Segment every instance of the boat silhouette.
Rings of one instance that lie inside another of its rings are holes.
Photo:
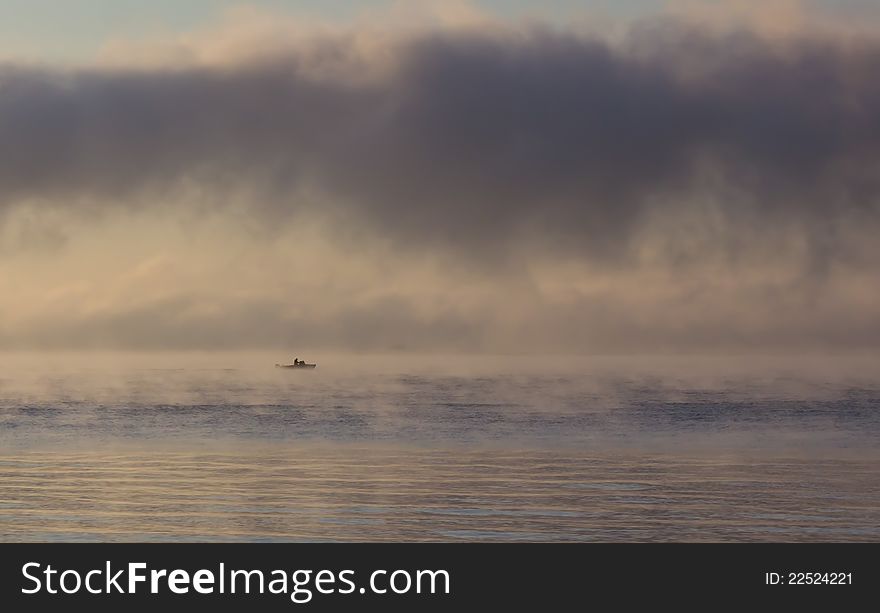
[[[297,369],[316,369],[316,363],[308,363],[300,362],[296,364],[280,364],[276,363],[275,366],[276,368]]]

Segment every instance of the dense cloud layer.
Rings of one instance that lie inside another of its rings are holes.
[[[646,212],[716,202],[729,222],[802,226],[811,230],[852,217],[872,223],[876,221],[880,154],[880,45],[851,46],[805,41],[770,43],[745,34],[709,38],[669,25],[634,33],[627,43],[612,45],[552,31],[428,34],[397,43],[392,64],[369,78],[357,78],[358,55],[344,36],[314,42],[314,48],[267,60],[212,68],[56,72],[44,69],[6,66],[0,75],[0,202],[6,205],[25,199],[109,201],[115,205],[161,201],[173,190],[193,185],[214,202],[231,188],[247,190],[255,208],[281,213],[316,201],[354,215],[399,241],[491,250],[528,234],[598,252],[620,246]],[[322,64],[347,65],[353,70],[321,71]]]
[[[295,239],[301,221],[323,234],[322,257],[311,271],[290,272],[295,244],[280,254],[256,239],[238,248],[250,254],[234,275],[219,264],[239,229],[211,241],[199,269],[188,278],[173,276],[188,255],[185,241],[165,249],[176,264],[149,278],[111,269],[71,288],[22,264],[18,277],[33,280],[35,290],[17,306],[0,303],[6,329],[0,329],[0,346],[231,347],[299,343],[347,348],[516,349],[525,345],[561,350],[877,347],[880,331],[873,316],[880,289],[871,273],[880,262],[876,233],[880,226],[880,43],[803,36],[774,41],[745,32],[703,35],[674,22],[652,22],[614,43],[539,27],[527,30],[485,27],[398,36],[365,47],[362,38],[330,33],[278,53],[221,63],[65,70],[18,65],[0,68],[0,222],[26,211],[1,234],[0,253],[24,253],[29,242],[92,253],[86,230],[50,220],[85,218],[97,212],[114,220],[118,250],[140,231],[143,216],[175,209],[197,220],[216,210]],[[395,274],[418,278],[410,258],[427,258],[449,264],[432,280],[397,282]],[[348,257],[363,263],[364,272],[339,275]],[[84,271],[104,256],[71,258]],[[194,290],[192,279],[210,279],[211,284]],[[111,291],[115,274],[129,285]],[[266,279],[250,283],[258,267]],[[461,270],[482,276],[478,285]]]

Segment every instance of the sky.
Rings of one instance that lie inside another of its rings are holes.
[[[729,353],[872,352],[878,349],[880,145],[880,32],[871,3],[782,0],[588,3],[465,2],[172,2],[84,1],[60,14],[57,2],[0,2],[0,349],[247,349],[541,353]]]
[[[69,0],[60,4],[55,0],[0,0],[0,57],[34,61],[83,61],[97,56],[108,43],[122,39],[136,39],[182,35],[214,21],[225,12],[239,10],[243,7],[275,14],[294,15],[343,23],[374,14],[379,15],[401,7],[464,5],[501,19],[534,19],[558,23],[600,16],[606,19],[628,20],[684,7],[690,9],[699,2],[668,0],[547,0],[537,3],[527,0],[476,0],[466,3],[459,0],[433,1],[403,0],[253,0],[246,2],[235,0],[154,0]],[[794,6],[838,18],[857,20],[876,17],[877,9],[873,0],[812,0],[806,1],[770,0],[769,4],[790,7]],[[734,6],[733,13],[748,11],[749,7],[768,4],[762,0],[708,0],[704,5]]]
[[[64,60],[72,58],[84,59],[97,54],[106,42],[123,38],[180,34],[201,26],[224,12],[245,6],[261,10],[321,18],[332,21],[344,22],[374,11],[382,11],[392,4],[386,0],[259,0],[238,3],[234,0],[156,0],[149,2],[138,0],[74,0],[60,4],[53,0],[1,0],[0,5],[0,37],[3,41],[1,48],[6,55],[42,59]],[[510,17],[526,15],[532,12],[533,3],[520,0],[485,0],[473,4],[478,8]],[[584,3],[568,0],[549,0],[540,11],[557,14],[577,12]],[[626,0],[622,3],[593,2],[591,9],[629,11],[651,3],[644,0]],[[620,4],[633,6],[624,9],[618,8]]]

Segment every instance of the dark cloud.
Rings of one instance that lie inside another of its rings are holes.
[[[394,67],[375,79],[319,75],[308,54],[291,53],[274,59],[215,68],[64,71],[10,65],[0,70],[0,204],[32,199],[76,204],[97,201],[133,206],[172,199],[177,190],[192,188],[210,202],[222,202],[225,194],[244,190],[260,215],[282,215],[299,207],[317,207],[410,245],[448,247],[463,253],[505,254],[525,238],[599,257],[624,253],[636,228],[653,215],[700,215],[709,201],[729,233],[797,231],[809,238],[817,258],[825,262],[848,242],[840,226],[874,227],[878,218],[880,143],[880,45],[803,40],[770,43],[748,33],[705,37],[669,22],[633,31],[627,42],[612,45],[557,31],[432,33],[398,43]],[[355,56],[348,38],[320,40],[325,55]]]

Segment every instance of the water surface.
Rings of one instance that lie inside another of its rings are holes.
[[[874,361],[865,358],[716,359],[376,357],[324,356],[314,373],[274,370],[275,355],[157,355],[79,356],[5,355],[0,362],[0,532],[1,540],[256,540],[527,541],[877,540],[880,535],[880,393]]]

